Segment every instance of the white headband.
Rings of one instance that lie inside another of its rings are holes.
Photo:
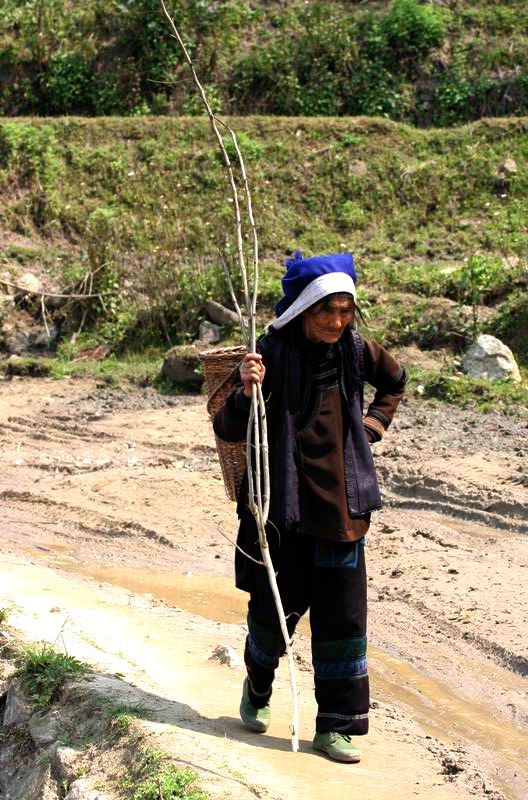
[[[306,286],[293,303],[277,318],[273,320],[271,324],[274,329],[279,329],[283,327],[307,309],[327,296],[336,293],[347,293],[352,295],[355,302],[357,298],[356,288],[353,280],[350,275],[342,272],[331,272],[319,276]]]

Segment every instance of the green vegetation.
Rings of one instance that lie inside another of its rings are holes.
[[[481,411],[493,410],[508,414],[520,415],[528,420],[528,388],[527,381],[528,375],[524,371],[522,384],[518,384],[502,381],[490,381],[483,379],[475,379],[459,374],[439,374],[438,372],[410,369],[410,391],[416,391],[417,386],[422,386],[422,391],[418,393],[426,399],[432,399],[454,404],[463,408],[470,408]]]
[[[528,9],[524,0],[497,3],[490,0],[458,0],[456,6],[409,0],[386,0],[372,4],[343,0],[290,0],[286,3],[275,0],[173,0],[168,5],[180,27],[216,111],[238,114],[324,115],[380,115],[422,126],[451,125],[485,116],[519,115],[528,112],[528,72],[524,56],[528,45]],[[83,0],[69,5],[60,0],[0,0],[3,30],[0,40],[0,113],[11,115],[30,114],[136,115],[173,113],[187,115],[202,114],[202,107],[186,81],[186,70],[157,3],[148,0]]]
[[[128,776],[121,781],[120,788],[123,795],[131,800],[157,800],[161,797],[165,800],[209,800],[209,795],[202,791],[197,783],[198,777],[192,770],[176,768],[173,764],[167,763],[167,756],[160,750],[150,747],[144,746],[139,750],[138,758]]]
[[[378,119],[276,119],[256,117],[233,120],[248,159],[261,245],[261,308],[270,308],[278,295],[284,254],[299,247],[306,253],[353,250],[375,328],[378,298],[388,292],[411,292],[421,299],[440,296],[473,305],[505,300],[525,285],[528,247],[528,126],[526,120],[485,121],[453,131],[420,131]],[[57,305],[52,315],[61,332],[61,354],[67,361],[84,349],[108,342],[116,354],[140,352],[150,345],[160,350],[196,337],[208,298],[231,304],[216,249],[220,244],[229,262],[234,247],[232,217],[221,162],[205,119],[151,118],[147,120],[128,119],[9,121],[0,126],[0,223],[4,229],[29,238],[32,244],[0,246],[0,264],[4,270],[43,268],[60,287],[77,287],[91,272],[95,299],[66,308]],[[69,344],[86,310],[84,333]],[[505,173],[502,164],[514,160],[517,169]]]
[[[511,346],[521,365],[528,364],[528,227],[528,120],[487,120],[454,130],[418,130],[382,119],[295,119],[255,117],[231,120],[247,158],[261,243],[260,326],[271,317],[287,252],[299,248],[306,254],[344,250],[354,252],[360,278],[360,299],[369,325],[368,334],[391,346],[417,344],[423,349],[443,348],[456,355],[479,330],[496,334]],[[0,225],[7,235],[0,247],[0,269],[16,278],[24,271],[46,273],[59,289],[76,292],[90,277],[92,299],[58,301],[49,309],[60,336],[55,359],[23,359],[2,364],[6,374],[91,375],[111,384],[127,380],[169,391],[157,378],[162,354],[171,345],[195,340],[209,298],[231,305],[217,251],[219,245],[230,263],[234,249],[232,213],[221,161],[205,118],[152,118],[144,119],[103,119],[9,120],[0,125]],[[81,359],[100,344],[111,351],[103,361]],[[35,316],[39,316],[39,297],[20,305]],[[455,399],[451,384],[437,391]],[[224,329],[224,342],[237,334]]]
[[[502,277],[502,265],[499,259],[482,256],[472,256],[465,262],[460,275],[460,297],[472,307],[473,335],[477,335],[479,324],[479,306],[483,301],[484,295],[496,286]]]
[[[149,712],[145,705],[139,703],[135,704],[123,703],[112,705],[106,710],[107,717],[111,723],[112,729],[121,735],[129,733],[133,719],[145,719]]]
[[[48,708],[55,700],[65,682],[69,679],[84,676],[87,670],[86,665],[79,661],[75,657],[56,652],[48,643],[40,646],[29,646],[23,649],[16,659],[17,667],[16,676],[21,678],[27,689],[36,709],[42,711]]]

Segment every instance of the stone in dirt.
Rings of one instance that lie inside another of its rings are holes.
[[[198,341],[204,344],[214,344],[220,341],[220,331],[218,326],[213,323],[208,321],[205,321],[199,324],[199,339]]]
[[[203,347],[199,348],[196,344],[175,346],[165,354],[160,376],[168,378],[173,383],[180,386],[191,388],[199,388],[202,382],[200,352]]]
[[[58,710],[54,710],[44,715],[34,714],[29,721],[29,733],[34,742],[37,747],[44,747],[56,741],[60,732],[60,715]]]
[[[209,319],[214,323],[221,325],[235,325],[239,323],[238,314],[219,303],[211,300],[207,303],[206,310]]]
[[[33,708],[29,699],[18,681],[12,681],[8,689],[5,702],[5,706],[2,724],[5,726],[10,725],[19,725],[27,723],[33,715]]]
[[[24,355],[49,349],[54,345],[58,337],[57,327],[50,321],[47,329],[43,324],[37,323],[27,312],[17,311],[9,315],[2,326],[1,332],[5,349],[8,353],[16,355]]]
[[[20,288],[20,293],[23,294],[23,289],[25,289],[29,292],[34,293],[39,293],[43,291],[42,283],[40,279],[32,273],[28,272],[25,273],[18,279],[17,284]]]
[[[500,164],[497,170],[497,175],[500,177],[506,177],[518,174],[518,168],[514,158],[508,157]]]
[[[495,337],[485,334],[481,334],[465,354],[462,363],[462,370],[471,377],[480,378],[480,377],[497,380],[506,380],[519,383],[521,379],[519,368],[509,347]]]
[[[358,177],[363,177],[367,175],[368,171],[368,167],[365,161],[359,160],[352,160],[349,165],[349,173]]]
[[[225,664],[230,667],[235,667],[242,666],[243,662],[242,660],[235,650],[230,646],[222,645],[218,645],[213,652],[210,658],[217,661],[222,664]]]

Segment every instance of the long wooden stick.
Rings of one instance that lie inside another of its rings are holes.
[[[233,203],[237,249],[237,257],[242,279],[242,287],[250,330],[246,329],[240,307],[236,299],[229,272],[226,268],[228,282],[241,322],[242,331],[249,352],[256,352],[256,307],[257,303],[259,258],[258,235],[254,217],[251,194],[244,160],[235,134],[232,129],[214,115],[189,53],[175,24],[166,7],[164,0],[160,0],[161,7],[174,37],[180,46],[209,119],[211,127],[220,149],[226,169]],[[275,603],[286,648],[292,697],[292,748],[295,753],[299,746],[299,721],[298,694],[292,644],[277,584],[276,575],[270,554],[266,531],[270,501],[270,481],[266,413],[265,404],[260,383],[253,383],[251,408],[246,443],[246,457],[248,476],[250,509],[255,519],[263,561],[266,567],[272,593]],[[252,286],[250,290],[245,258],[241,207],[235,175],[219,126],[223,127],[231,138],[240,170],[250,229],[253,251]]]

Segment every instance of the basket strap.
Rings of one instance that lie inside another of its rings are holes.
[[[243,359],[241,359],[218,385],[214,388],[209,397],[207,403],[207,410],[210,415],[212,415],[210,408],[212,402],[216,396],[224,387],[230,383],[234,386],[234,385],[240,381],[233,381],[234,376],[238,371]]]

